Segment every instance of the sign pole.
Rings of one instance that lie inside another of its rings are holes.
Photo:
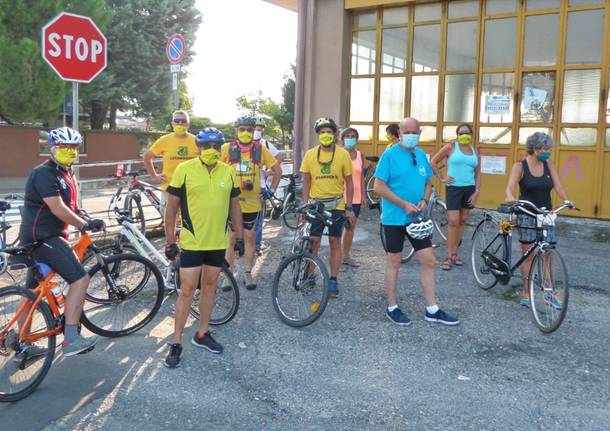
[[[173,71],[172,76],[172,83],[174,111],[179,109],[179,89],[178,91],[179,84],[179,80],[178,73]]]
[[[72,89],[73,109],[72,128],[78,131],[79,125],[79,114],[78,97],[79,99],[78,92],[78,82],[73,80],[72,85]]]

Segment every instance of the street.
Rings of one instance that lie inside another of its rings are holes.
[[[362,266],[339,274],[340,298],[330,302],[323,316],[311,326],[298,330],[281,324],[271,305],[270,289],[273,272],[289,246],[293,234],[274,222],[266,228],[267,251],[258,260],[255,272],[261,281],[256,291],[243,290],[239,312],[232,322],[211,330],[226,349],[221,356],[198,350],[188,342],[195,329],[186,328],[182,366],[171,371],[162,365],[173,328],[172,303],[168,300],[154,321],[138,333],[122,339],[101,339],[93,353],[70,359],[59,354],[46,379],[32,396],[15,404],[0,406],[4,429],[58,430],[273,429],[521,430],[526,429],[607,430],[610,424],[609,329],[610,290],[608,286],[610,245],[559,237],[559,248],[568,266],[571,284],[569,311],[559,331],[545,336],[533,324],[528,310],[518,304],[513,288],[521,282],[484,291],[475,286],[469,265],[472,228],[467,229],[461,253],[465,266],[436,274],[439,305],[462,320],[458,327],[447,327],[423,321],[424,307],[418,283],[419,264],[414,261],[402,265],[398,303],[414,323],[407,328],[394,325],[385,317],[385,294],[383,286],[384,256],[378,236],[377,212],[363,211],[357,230],[353,256]],[[445,248],[435,250],[440,261]]]

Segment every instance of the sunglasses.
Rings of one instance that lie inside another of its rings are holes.
[[[187,124],[188,122],[188,120],[183,118],[175,118],[171,121],[174,123],[179,124]]]
[[[417,135],[420,133],[416,131],[406,131],[408,132],[404,132],[401,134],[406,135]]]
[[[417,164],[415,152],[411,152],[410,154],[411,154],[413,166],[417,166]]]
[[[203,149],[206,149],[213,148],[217,150],[220,150],[222,146],[222,143],[220,142],[202,142],[204,143],[200,143],[197,145]]]
[[[252,133],[254,130],[254,128],[250,127],[238,127],[238,132],[247,132],[245,131]]]

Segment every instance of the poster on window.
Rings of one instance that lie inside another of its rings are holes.
[[[498,175],[505,175],[506,171],[506,162],[507,158],[503,156],[481,156],[481,173],[485,174]]]
[[[491,95],[486,98],[485,107],[485,114],[490,115],[504,115],[509,114],[511,101],[509,96],[497,95]]]
[[[543,89],[539,89],[530,87],[525,87],[523,97],[524,110],[529,111],[535,111],[540,110],[543,106],[547,95],[547,91]]]

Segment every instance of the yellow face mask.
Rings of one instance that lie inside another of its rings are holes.
[[[57,162],[61,165],[66,166],[71,166],[78,157],[78,148],[71,149],[73,148],[59,148],[55,153],[54,157]]]
[[[178,135],[184,135],[188,130],[188,128],[186,126],[182,125],[175,125],[173,128],[174,132]]]
[[[326,147],[331,146],[334,141],[334,135],[330,133],[321,133],[319,136],[319,140],[320,144]]]
[[[202,151],[200,157],[201,161],[207,166],[211,166],[216,164],[220,156],[220,152],[217,150],[213,148],[209,148]]]
[[[458,136],[457,140],[459,144],[463,145],[467,145],[471,144],[472,140],[472,136],[468,134],[462,134]]]
[[[252,141],[253,137],[253,133],[246,131],[241,131],[243,132],[238,132],[238,140],[243,144],[248,144]]]

